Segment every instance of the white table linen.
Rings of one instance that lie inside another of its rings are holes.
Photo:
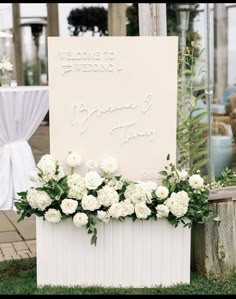
[[[30,145],[27,142],[39,126],[48,111],[48,87],[17,87],[1,88],[0,89],[0,171],[0,210],[8,210],[14,208],[13,204],[18,192],[23,191],[34,185],[29,179],[30,173],[35,170],[35,162]]]

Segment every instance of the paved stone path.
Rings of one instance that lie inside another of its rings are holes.
[[[15,211],[0,211],[0,262],[13,259],[24,259],[28,258],[35,257],[36,253],[36,235],[35,220],[35,216],[33,215],[29,218],[25,218],[21,223],[16,223],[19,216]],[[40,126],[32,137],[29,142],[32,148],[35,159],[37,163],[42,155],[49,153],[49,126]]]

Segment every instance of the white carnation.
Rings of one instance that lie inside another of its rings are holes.
[[[69,214],[73,214],[76,210],[78,206],[78,201],[71,199],[64,199],[61,204],[60,206],[64,214],[69,215]]]
[[[97,189],[102,183],[103,182],[103,178],[97,173],[97,171],[92,170],[94,171],[89,171],[86,175],[84,181],[85,179],[85,184],[88,189],[93,190]]]
[[[70,152],[72,153],[69,153],[66,159],[66,163],[72,168],[74,168],[80,165],[81,163],[81,156],[78,154],[74,152]]]
[[[163,186],[159,186],[156,190],[155,192],[157,197],[161,199],[164,199],[168,197],[169,191],[167,187]]]
[[[96,170],[98,167],[98,162],[95,160],[88,160],[86,163],[86,165],[89,169],[94,170]]]
[[[203,179],[200,175],[196,174],[194,175],[192,175],[189,179],[189,185],[194,189],[200,189],[202,188],[204,184],[204,180]]]
[[[151,213],[151,211],[145,203],[138,203],[140,204],[136,204],[135,207],[135,213],[137,217],[137,218],[142,219],[146,219]]]
[[[110,219],[110,215],[108,211],[97,211],[97,217],[102,221],[106,223],[108,223]]]
[[[176,193],[174,191],[171,195],[164,203],[173,215],[174,215],[178,218],[179,218],[185,215],[188,210],[188,206],[190,198],[189,198],[187,193],[185,191],[181,191]]]
[[[101,205],[96,197],[92,195],[85,195],[82,199],[82,206],[84,210],[88,210],[93,211],[100,208]]]
[[[80,213],[76,213],[73,218],[73,222],[75,226],[80,228],[81,227],[87,224],[88,222],[88,216],[84,213],[82,212],[78,212]]]
[[[118,219],[118,218],[122,216],[123,208],[121,203],[116,203],[114,204],[110,207],[108,211],[111,217],[114,218]]]
[[[119,196],[116,190],[112,187],[105,185],[104,187],[97,191],[99,203],[102,205],[107,207],[112,205],[113,204],[117,203],[119,200]]]
[[[146,202],[146,195],[142,187],[138,184],[129,184],[126,189],[124,194],[125,198],[130,200],[133,204],[141,203],[142,202]]]
[[[74,175],[69,175],[67,179],[67,182],[69,189],[68,197],[73,198],[80,200],[84,197],[83,196],[87,195],[88,190],[87,190],[84,179],[78,174],[72,174]]]
[[[46,220],[49,222],[53,223],[57,223],[61,221],[61,215],[60,211],[59,211],[55,209],[49,209],[44,215]]]
[[[41,180],[45,182],[47,182],[51,180],[58,180],[64,176],[64,172],[61,166],[58,166],[57,162],[52,155],[47,154],[43,156],[42,157],[39,162],[38,161],[37,167],[40,171],[37,174],[41,176]]]
[[[159,205],[156,207],[157,212],[156,216],[158,217],[156,218],[163,218],[168,217],[169,213],[169,210],[167,206],[163,204]]]
[[[32,208],[42,210],[40,211],[44,211],[46,207],[47,207],[52,203],[52,199],[49,196],[45,191],[40,191],[33,189],[29,189],[27,195],[27,200]]]
[[[102,161],[100,166],[101,168],[104,172],[104,173],[108,174],[112,174],[116,172],[118,168],[118,164],[116,159],[112,157],[107,157],[109,158],[106,158]]]

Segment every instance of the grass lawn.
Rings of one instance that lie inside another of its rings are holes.
[[[32,259],[28,260],[18,261],[0,262],[0,294],[87,294],[113,295],[117,294],[121,295],[128,294],[132,295],[137,294],[143,294],[147,295],[158,294],[228,294],[236,294],[236,274],[231,281],[224,283],[206,279],[196,273],[191,273],[191,285],[179,285],[174,287],[162,288],[132,288],[128,289],[122,288],[118,288],[88,287],[76,287],[72,288],[60,287],[45,287],[38,290],[36,283],[36,259]]]

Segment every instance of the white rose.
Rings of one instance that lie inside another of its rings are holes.
[[[81,227],[87,224],[88,222],[88,217],[85,213],[79,212],[80,213],[76,213],[73,218],[73,222],[75,226],[80,228]]]
[[[138,184],[131,183],[131,184],[127,186],[124,194],[125,198],[130,200],[133,204],[144,202],[146,202],[146,195],[142,187]]]
[[[84,179],[78,174],[72,174],[74,175],[69,175],[67,179],[67,182],[69,189],[68,197],[71,198],[78,199],[76,200],[80,200],[84,197],[83,196],[87,195],[88,191],[86,187]]]
[[[112,157],[107,157],[109,158],[106,158],[102,161],[100,166],[103,171],[107,174],[112,174],[116,172],[118,168],[118,164],[116,159]]]
[[[105,185],[104,187],[97,191],[99,203],[104,206],[108,207],[115,203],[117,203],[119,200],[119,196],[116,190],[112,187]]]
[[[157,188],[157,184],[154,182],[146,182],[140,181],[138,182],[140,186],[141,186],[145,193],[147,197],[147,202],[149,202],[150,204],[152,197],[152,192],[156,190]]]
[[[82,206],[84,210],[88,210],[93,211],[100,208],[101,204],[99,202],[97,198],[92,195],[85,195],[82,199]]]
[[[159,205],[156,207],[157,212],[156,216],[158,217],[156,218],[163,218],[168,217],[169,213],[169,210],[167,206],[163,204]]]
[[[202,177],[200,175],[196,174],[194,175],[192,175],[189,179],[189,185],[194,189],[201,189],[203,187],[204,181]]]
[[[58,180],[64,176],[64,172],[62,167],[58,165],[58,163],[52,155],[47,154],[43,156],[42,157],[38,163],[37,166],[38,170],[39,168],[38,175],[42,177],[40,178],[43,182],[47,182],[51,180]]]
[[[49,222],[53,223],[57,223],[61,221],[61,215],[60,211],[59,211],[55,209],[49,209],[44,215],[46,220]]]
[[[97,211],[97,217],[102,221],[106,223],[108,223],[110,219],[110,215],[109,212],[105,211],[107,212],[103,211]]]
[[[188,172],[184,169],[180,170],[182,171],[178,171],[179,180],[181,181],[185,181],[186,180],[188,176]]]
[[[89,169],[94,170],[96,170],[98,167],[98,162],[94,160],[88,160],[86,163],[86,165]]]
[[[85,184],[88,189],[93,190],[97,189],[102,183],[103,182],[103,178],[96,172],[98,171],[89,171],[86,175],[84,181],[85,179]]]
[[[118,219],[118,218],[122,216],[123,208],[122,209],[122,204],[120,203],[116,203],[114,204],[110,207],[108,211],[111,217],[114,218]]]
[[[164,199],[168,197],[169,191],[167,187],[163,186],[159,186],[156,190],[155,192],[157,197],[161,199]]]
[[[138,203],[140,204],[136,204],[135,207],[135,213],[137,217],[137,218],[142,219],[146,219],[151,213],[151,211],[145,203]]]
[[[39,179],[38,174],[36,171],[32,171],[29,176],[30,181],[34,182],[38,182]]]
[[[69,153],[67,157],[66,162],[71,168],[74,168],[80,165],[81,163],[81,156],[78,154],[74,152],[70,152],[72,153]]]
[[[127,199],[119,203],[122,205],[122,216],[125,217],[129,215],[132,215],[134,212],[134,205],[129,201],[131,200],[127,200]]]
[[[64,199],[61,204],[60,206],[64,214],[69,215],[69,214],[73,214],[76,210],[78,206],[78,201],[71,199]]]
[[[52,203],[52,199],[49,196],[45,191],[40,191],[33,189],[29,189],[27,193],[27,200],[32,208],[42,210],[40,211],[44,211],[46,207],[47,207]]]

